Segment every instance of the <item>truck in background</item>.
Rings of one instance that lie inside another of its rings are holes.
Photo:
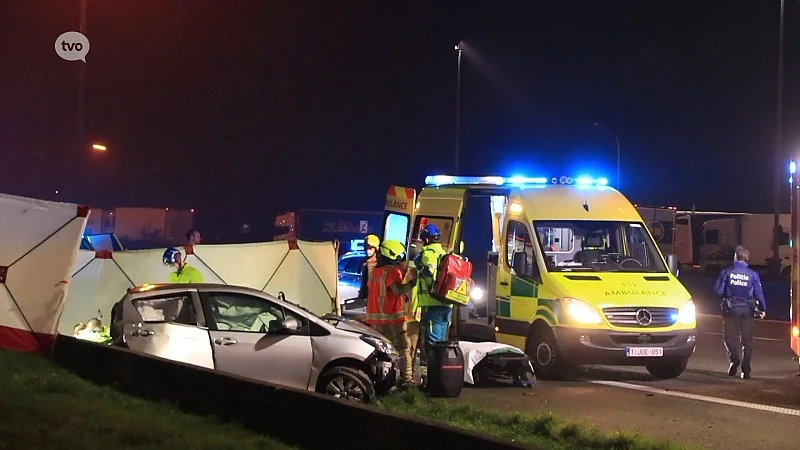
[[[369,234],[380,235],[380,229],[383,219],[383,212],[312,209],[303,209],[279,214],[274,221],[275,233],[274,240],[288,240],[295,239],[321,242],[339,240],[339,255],[352,251],[356,251],[362,248],[364,238]]]
[[[674,254],[683,270],[704,270],[718,266],[707,266],[703,262],[708,260],[709,251],[707,247],[703,247],[705,242],[703,225],[707,222],[715,220],[732,218],[744,215],[747,213],[716,212],[710,211],[679,210],[675,207],[649,207],[636,205],[636,207],[662,252]]]
[[[186,232],[194,227],[194,209],[156,208],[136,208],[117,208],[109,209],[91,208],[87,222],[85,235],[114,234],[126,249],[156,248],[160,247],[180,244],[184,242]]]
[[[750,252],[750,266],[756,270],[763,272],[768,272],[773,255],[772,250],[774,214],[742,214],[732,217],[708,220],[703,223],[703,241],[700,250],[700,266],[706,268],[720,268],[728,266],[732,262],[736,245],[744,245]],[[782,276],[788,276],[791,266],[791,255],[789,231],[791,223],[790,214],[781,214],[779,219],[780,229],[778,254],[781,265],[781,272]]]
[[[636,204],[635,207],[643,219],[657,245],[664,254],[674,254],[673,243],[675,236],[674,226],[677,207],[658,207],[644,206]]]

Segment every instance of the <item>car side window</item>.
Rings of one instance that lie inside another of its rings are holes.
[[[509,220],[506,231],[507,247],[507,263],[515,275],[540,280],[539,270],[533,250],[533,242],[527,227],[524,223],[513,220]]]
[[[197,326],[197,317],[194,305],[190,293],[182,294],[156,298],[134,300],[132,303],[140,315],[143,322],[150,323],[174,323]]]
[[[258,333],[283,333],[282,325],[284,320],[291,319],[297,320],[301,328],[306,324],[303,318],[278,304],[262,298],[245,294],[216,292],[207,294],[208,302],[218,330],[225,331],[251,332]]]
[[[345,272],[355,274],[360,274],[362,262],[362,258],[353,257],[348,260],[347,263]]]

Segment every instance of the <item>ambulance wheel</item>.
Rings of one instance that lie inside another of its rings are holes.
[[[545,325],[534,326],[531,334],[526,340],[526,353],[531,360],[536,378],[546,380],[561,380],[565,378],[571,368],[564,359],[559,349],[553,332]]]
[[[657,378],[666,379],[677,378],[684,372],[688,364],[688,358],[686,359],[664,358],[659,361],[648,364],[646,367],[649,373]]]

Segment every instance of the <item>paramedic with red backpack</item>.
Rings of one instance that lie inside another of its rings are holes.
[[[431,353],[433,345],[438,342],[447,341],[447,334],[452,314],[452,305],[440,301],[432,297],[430,293],[433,287],[437,272],[440,258],[447,253],[439,242],[441,234],[435,225],[430,224],[421,230],[420,237],[423,247],[415,263],[417,269],[418,285],[418,305],[421,309],[421,326],[425,341],[425,349],[427,354]]]

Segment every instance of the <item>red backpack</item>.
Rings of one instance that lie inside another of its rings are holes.
[[[474,286],[474,282],[471,276],[473,268],[472,263],[466,258],[452,253],[448,253],[443,255],[439,258],[437,275],[432,287],[430,296],[442,302],[460,306],[466,306],[470,299],[470,294]]]

